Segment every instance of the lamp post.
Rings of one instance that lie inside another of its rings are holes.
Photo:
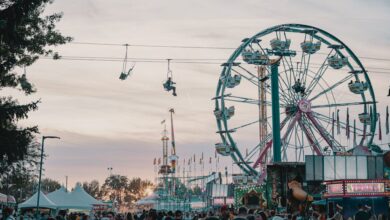
[[[36,215],[36,219],[40,219],[38,218],[39,214],[39,210],[40,194],[41,183],[42,167],[43,161],[44,143],[45,139],[60,139],[60,137],[54,136],[42,136],[41,151],[40,163],[39,176],[38,184],[37,199]]]

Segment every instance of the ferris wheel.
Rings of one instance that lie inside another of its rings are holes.
[[[307,25],[297,24],[283,24],[266,29],[249,38],[245,38],[226,62],[222,64],[223,69],[219,79],[215,98],[215,108],[214,112],[221,141],[215,145],[216,151],[222,155],[231,157],[244,173],[259,176],[264,175],[265,165],[270,162],[288,161],[295,162],[303,161],[305,154],[323,155],[345,152],[359,145],[369,149],[374,139],[377,119],[375,95],[366,70],[358,58],[349,47],[336,37],[321,29]]]

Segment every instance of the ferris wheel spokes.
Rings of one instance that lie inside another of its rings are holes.
[[[319,93],[313,97],[308,100],[311,102],[313,101],[324,94],[328,93],[329,92],[337,87],[342,84],[351,79],[354,75],[352,74],[348,74],[348,75],[336,83]],[[310,97],[308,96],[307,96],[308,98]],[[308,95],[310,95],[309,93]]]

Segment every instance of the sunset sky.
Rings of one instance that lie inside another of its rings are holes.
[[[173,63],[171,67],[178,87],[178,97],[174,97],[163,90],[162,83],[166,77],[166,62],[136,63],[134,74],[125,81],[118,80],[122,66],[122,62],[61,60],[42,59],[27,69],[27,75],[39,91],[28,98],[17,92],[20,102],[42,99],[38,112],[31,113],[29,119],[21,122],[25,125],[38,125],[42,135],[59,135],[62,140],[46,140],[45,177],[50,177],[63,183],[67,174],[70,187],[77,181],[103,180],[108,174],[107,167],[113,167],[113,173],[131,177],[154,178],[153,159],[161,155],[161,121],[168,118],[168,108],[175,107],[175,121],[178,153],[181,159],[190,157],[195,153],[199,156],[203,151],[206,158],[214,155],[214,143],[219,142],[213,112],[214,104],[211,100],[215,93],[221,67],[217,64]],[[72,36],[75,42],[90,42],[94,43],[203,46],[237,48],[245,37],[249,37],[268,27],[285,23],[300,23],[315,26],[328,31],[342,40],[360,57],[375,57],[388,59],[387,61],[362,59],[364,66],[390,69],[390,3],[385,0],[312,1],[308,0],[287,1],[246,0],[242,1],[224,0],[201,1],[197,0],[153,0],[145,1],[123,0],[57,0],[47,8],[46,13],[63,12],[64,16],[57,26],[64,35]],[[130,47],[129,58],[184,59],[203,59],[221,63],[229,57],[233,49],[219,50]],[[123,46],[108,46],[68,44],[55,48],[62,56],[105,57],[123,58],[125,50]],[[378,108],[381,113],[390,102],[390,98],[386,97],[390,83],[390,73],[371,73],[370,77],[379,102]],[[224,163],[229,164],[231,158],[223,158]]]

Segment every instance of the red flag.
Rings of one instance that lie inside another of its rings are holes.
[[[341,110],[337,109],[336,119],[337,129],[337,134],[340,134],[341,132],[340,128],[340,124],[339,111]]]
[[[347,108],[346,124],[346,134],[348,140],[350,137],[350,129],[349,114],[349,108]]]
[[[379,120],[378,124],[379,123],[378,127],[379,125],[379,140],[382,140],[382,134],[381,123],[380,114],[378,118],[379,119],[378,122]]]

